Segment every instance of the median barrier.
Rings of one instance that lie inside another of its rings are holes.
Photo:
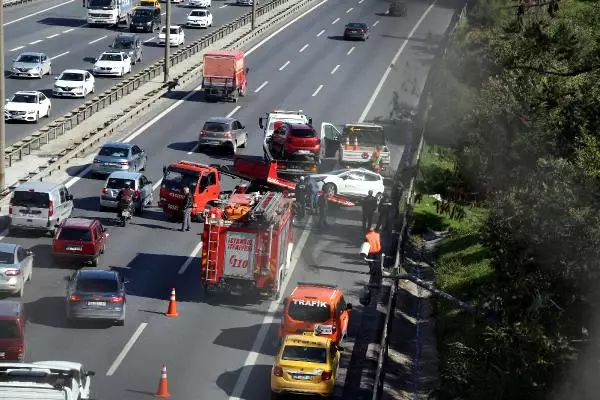
[[[22,4],[27,3],[32,1],[34,0],[3,0],[3,7],[8,7]]]

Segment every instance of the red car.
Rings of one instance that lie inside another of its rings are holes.
[[[96,267],[99,256],[104,252],[107,240],[109,235],[106,231],[105,227],[96,219],[75,218],[68,218],[59,226],[53,240],[52,251],[54,257],[56,261],[73,260],[78,260],[84,262],[89,262]]]
[[[316,131],[311,125],[298,123],[284,123],[281,128],[274,131],[271,137],[271,151],[276,155],[280,155],[284,159],[297,155],[303,156],[310,155],[314,155],[315,159],[318,159],[320,153],[321,141]]]
[[[25,334],[26,320],[24,308],[22,303],[13,301],[0,301],[0,362],[11,361],[17,361],[22,362],[25,355]]]

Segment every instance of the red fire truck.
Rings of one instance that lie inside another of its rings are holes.
[[[283,280],[290,263],[293,245],[292,208],[293,198],[288,197],[285,193],[274,192],[256,193],[233,193],[223,206],[210,209],[204,225],[202,238],[201,281],[207,293],[213,293],[218,290],[248,294],[266,295],[274,299],[278,297]]]

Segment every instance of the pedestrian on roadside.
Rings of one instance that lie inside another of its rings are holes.
[[[375,230],[381,230],[385,231],[387,228],[391,218],[392,218],[392,204],[389,196],[386,192],[382,197],[379,203],[378,210],[378,218]]]
[[[182,224],[181,231],[191,231],[191,214],[194,207],[194,201],[193,196],[190,192],[190,188],[184,185],[183,190],[184,195],[183,204],[183,219]]]
[[[328,205],[328,197],[329,197],[328,193],[322,192],[320,196],[318,198],[319,220],[318,224],[320,228],[322,228],[328,225],[327,221],[326,216]]]
[[[364,198],[362,202],[362,224],[363,232],[367,232],[368,229],[370,229],[373,223],[373,218],[375,211],[377,208],[377,198],[373,196],[373,191],[369,189],[367,197]]]

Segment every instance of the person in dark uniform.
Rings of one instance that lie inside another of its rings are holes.
[[[317,204],[319,211],[319,222],[318,224],[320,228],[322,228],[328,225],[327,223],[326,216],[328,205],[328,193],[322,192],[318,199]]]
[[[373,191],[369,189],[367,197],[364,198],[362,202],[362,227],[364,232],[371,228],[373,221],[373,217],[378,204],[377,203],[377,198],[373,196]]]
[[[393,209],[391,201],[388,194],[386,192],[380,201],[378,208],[378,218],[375,230],[386,230],[390,221],[392,217],[392,213]]]

